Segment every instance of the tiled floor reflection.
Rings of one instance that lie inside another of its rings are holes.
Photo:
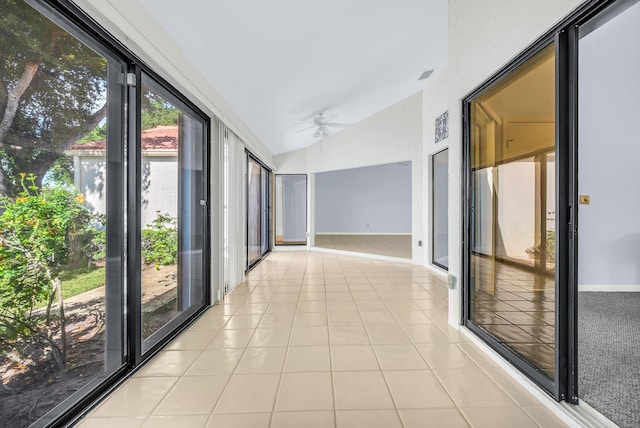
[[[475,287],[472,299],[471,319],[502,342],[517,352],[531,363],[545,371],[551,378],[554,374],[555,340],[555,280],[553,276],[537,274],[532,271],[498,262],[493,263],[490,258],[472,256],[475,278]]]
[[[288,252],[270,254],[229,297],[225,305],[213,307],[142,370],[129,380],[81,422],[81,427],[207,427],[212,428],[357,427],[559,427],[564,425],[475,346],[447,324],[446,285],[444,280],[423,267],[306,251]]]

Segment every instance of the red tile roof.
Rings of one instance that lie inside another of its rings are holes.
[[[170,125],[168,126],[159,126],[155,128],[142,131],[142,151],[155,150],[177,150],[178,146],[178,125]],[[106,147],[106,140],[100,140],[79,144],[75,144],[69,148],[71,150],[104,150]]]

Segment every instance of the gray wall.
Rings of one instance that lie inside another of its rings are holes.
[[[616,286],[640,285],[640,169],[638,165],[640,158],[640,139],[637,127],[640,120],[640,108],[638,102],[640,98],[640,52],[637,47],[640,36],[640,3],[580,40],[579,87],[579,193],[590,195],[590,205],[579,205],[579,285]]]
[[[315,174],[315,233],[411,233],[412,212],[411,187],[411,162],[396,163],[321,173]]]

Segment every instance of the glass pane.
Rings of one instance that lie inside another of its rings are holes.
[[[248,157],[247,192],[248,196],[247,201],[247,225],[248,265],[258,260],[262,256],[261,235],[261,223],[262,219],[261,206],[261,179],[262,169],[261,165],[250,157]]]
[[[555,367],[555,95],[555,47],[551,44],[471,103],[471,201],[471,262],[470,319],[552,378]]]
[[[200,201],[204,199],[203,143],[204,137],[204,126],[201,121],[177,106],[166,92],[148,76],[143,75],[142,81],[141,132],[142,154],[141,178],[142,204],[141,222],[142,249],[142,338],[147,339],[174,318],[192,306],[199,306],[203,304],[204,229],[205,213]]]
[[[307,189],[307,182],[306,175],[302,174],[298,175],[276,175],[276,244],[306,244],[307,223],[306,219]]]
[[[270,248],[269,233],[269,222],[270,218],[269,213],[269,179],[270,173],[263,167],[261,176],[262,178],[261,194],[262,214],[262,252],[263,256]]]
[[[121,107],[121,86],[116,82],[122,65],[101,55],[22,1],[0,0],[2,15],[0,22],[0,262],[0,375],[3,387],[0,391],[0,418],[2,426],[27,427],[76,392],[88,391],[123,364],[122,331],[122,246],[122,190],[111,186],[120,176],[121,164],[117,117],[107,133],[107,100],[112,113]]]
[[[433,155],[432,162],[432,169],[433,177],[432,181],[433,189],[433,208],[432,223],[433,231],[432,235],[433,243],[433,262],[438,265],[444,268],[448,268],[448,149]]]

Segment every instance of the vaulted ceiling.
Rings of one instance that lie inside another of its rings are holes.
[[[189,58],[272,153],[276,154],[304,147],[315,142],[314,129],[302,131],[318,112],[323,112],[336,122],[355,123],[422,89],[426,81],[417,79],[427,70],[437,70],[447,63],[447,0],[325,0],[321,2],[298,0],[142,0],[143,5],[175,41]]]

